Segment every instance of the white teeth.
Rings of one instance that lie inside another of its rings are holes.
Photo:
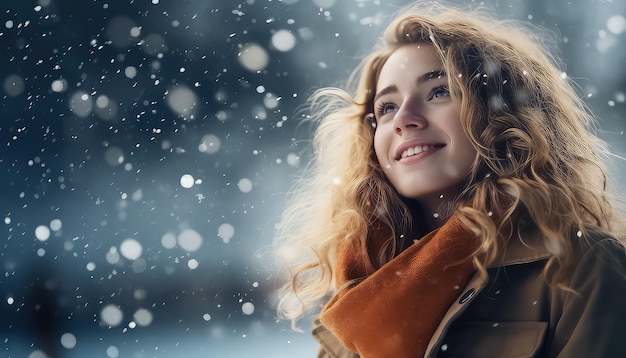
[[[434,148],[434,146],[429,146],[426,145],[422,146],[418,146],[410,148],[405,151],[401,154],[401,158],[405,158]]]

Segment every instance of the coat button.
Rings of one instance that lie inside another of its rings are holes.
[[[464,293],[463,294],[460,299],[458,303],[463,304],[470,300],[474,295],[475,293],[475,289],[472,288]]]

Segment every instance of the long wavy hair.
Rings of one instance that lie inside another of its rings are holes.
[[[515,233],[520,220],[527,221],[545,237],[545,246],[552,255],[546,267],[551,284],[561,285],[565,271],[573,264],[573,238],[587,236],[589,230],[611,231],[614,214],[607,190],[607,175],[603,164],[609,152],[606,145],[594,133],[595,119],[577,94],[575,85],[561,70],[562,65],[551,52],[556,47],[536,31],[510,20],[497,20],[481,10],[461,11],[439,5],[429,6],[418,4],[401,13],[387,28],[375,49],[363,59],[350,78],[346,89],[328,88],[317,91],[310,100],[311,118],[317,125],[313,140],[315,158],[293,188],[276,237],[276,259],[288,278],[279,294],[278,313],[294,322],[309,310],[317,308],[339,289],[334,282],[335,255],[339,246],[349,243],[358,247],[360,259],[372,272],[397,255],[401,239],[419,232],[423,217],[412,208],[410,200],[401,197],[384,176],[373,151],[374,127],[366,120],[372,111],[377,78],[388,57],[404,44],[427,43],[434,46],[448,75],[451,95],[459,110],[463,128],[478,153],[468,177],[466,187],[450,207],[466,225],[479,234],[482,243],[472,260],[482,274]],[[378,252],[368,252],[367,243],[374,238],[383,239],[387,244]]]

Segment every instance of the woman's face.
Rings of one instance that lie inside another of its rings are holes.
[[[374,149],[379,162],[387,178],[402,196],[418,200],[435,210],[443,200],[455,197],[463,187],[475,157],[476,152],[462,128],[458,109],[451,99],[448,87],[448,74],[444,73],[443,65],[432,45],[423,43],[405,45],[394,52],[383,66],[377,84],[374,108],[377,123],[374,138]]]

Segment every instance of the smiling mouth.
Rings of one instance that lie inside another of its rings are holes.
[[[425,152],[433,150],[441,146],[429,145],[419,145],[421,146],[417,146],[409,148],[403,152],[401,154],[400,159],[408,158],[409,157]]]

